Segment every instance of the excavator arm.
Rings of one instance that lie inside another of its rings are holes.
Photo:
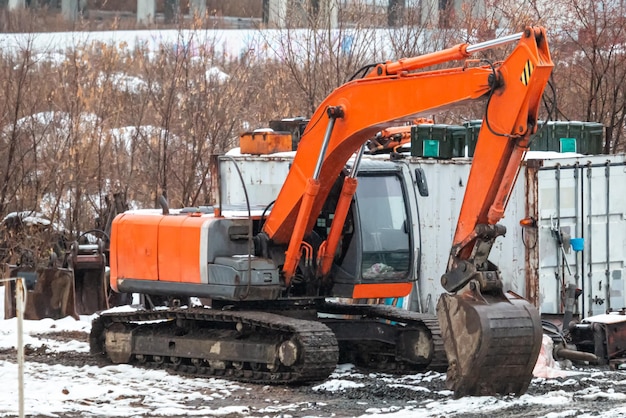
[[[549,53],[544,28],[527,28],[525,32],[475,45],[462,44],[445,50],[408,59],[378,65],[364,78],[344,84],[331,93],[316,110],[301,139],[294,162],[270,214],[264,224],[264,232],[276,243],[296,242],[298,249],[304,235],[310,232],[335,180],[353,153],[378,132],[390,126],[396,126],[419,115],[480,98],[489,97],[489,104],[485,118],[487,128],[481,130],[473,167],[477,180],[468,191],[469,198],[465,201],[455,237],[455,245],[472,233],[475,225],[487,218],[489,210],[493,207],[492,217],[501,218],[506,200],[517,172],[530,135],[535,131],[539,103],[553,66]],[[473,53],[516,41],[517,45],[504,61],[498,64],[470,67],[467,62],[464,66],[443,70],[410,72],[434,65],[467,58]]]
[[[528,387],[541,342],[541,326],[536,309],[520,298],[512,300],[504,295],[498,269],[487,260],[493,240],[505,231],[496,223],[501,219],[531,135],[537,129],[537,117],[542,95],[553,67],[544,28],[528,27],[521,33],[474,45],[463,44],[427,55],[377,65],[361,79],[348,82],[331,93],[316,110],[302,137],[291,169],[262,230],[274,243],[288,244],[282,273],[287,287],[296,272],[302,251],[304,237],[311,231],[333,184],[350,157],[378,132],[433,111],[481,98],[487,99],[487,106],[455,235],[447,272],[442,278],[442,285],[450,294],[443,294],[437,308],[449,362],[448,385],[458,395],[505,393],[523,393]],[[469,58],[473,53],[514,42],[518,43],[503,62],[487,63],[468,60],[460,67],[426,71],[426,67]],[[323,276],[329,272],[328,254],[334,254],[336,230],[342,228],[345,217],[335,215],[327,243],[322,244],[321,264]],[[349,201],[356,188],[354,175],[350,175],[348,192],[342,194],[342,199]],[[509,358],[515,358],[514,364],[508,368]]]
[[[529,143],[529,136],[537,130],[537,116],[541,97],[550,75],[552,66],[544,31],[539,29],[527,29],[523,35],[534,37],[538,42],[523,43],[507,58],[512,65],[498,71],[496,87],[490,95],[474,157],[446,271],[441,280],[442,285],[450,294],[445,294],[438,300],[437,311],[449,363],[448,385],[458,396],[525,392],[532,376],[532,370],[539,352],[542,335],[541,323],[537,310],[517,295],[505,295],[499,270],[488,258],[495,239],[507,230],[496,222],[502,218]]]

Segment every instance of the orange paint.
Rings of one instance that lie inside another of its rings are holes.
[[[280,152],[293,151],[293,141],[291,133],[277,132],[248,132],[240,135],[240,151],[244,154],[254,154],[259,155]]]
[[[412,283],[387,283],[365,284],[358,284],[354,286],[352,298],[358,299],[365,298],[382,298],[403,297],[408,295],[412,288]]]
[[[125,278],[144,280],[201,283],[200,265],[202,261],[201,246],[201,234],[202,226],[211,218],[188,215],[152,215],[136,214],[123,214],[116,217],[112,226],[112,238],[110,255],[111,279],[111,287],[117,291],[117,280]]]
[[[158,279],[157,245],[158,241],[158,224],[163,216],[130,214],[121,214],[114,219],[112,230],[112,239],[110,251],[111,265],[111,284],[113,289],[117,289],[117,281],[121,278],[132,278],[154,280]]]
[[[158,246],[158,262],[159,280],[164,281],[195,283],[201,283],[200,270],[200,237],[202,225],[206,222],[206,218],[180,215],[181,216],[165,216],[159,225]]]

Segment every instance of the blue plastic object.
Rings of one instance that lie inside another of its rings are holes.
[[[572,249],[578,252],[583,251],[584,247],[584,238],[572,238],[570,241]]]

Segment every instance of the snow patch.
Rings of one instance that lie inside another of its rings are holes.
[[[355,382],[349,380],[337,379],[333,379],[312,387],[313,391],[331,391],[329,392],[345,391],[346,389],[361,388],[365,386],[364,384]]]

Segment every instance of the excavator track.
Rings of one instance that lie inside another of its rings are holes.
[[[105,313],[94,320],[90,340],[90,350],[92,354],[104,354],[114,363],[128,363],[141,366],[173,369],[178,373],[209,376],[221,376],[248,382],[282,384],[321,381],[327,378],[335,368],[338,360],[338,345],[333,332],[325,325],[317,321],[303,320],[265,312],[245,311],[221,311],[203,308],[182,308],[118,313]]]
[[[286,384],[322,381],[330,375],[340,360],[352,361],[358,366],[370,370],[393,373],[432,370],[445,370],[448,364],[436,316],[416,313],[384,305],[358,305],[331,303],[321,303],[317,308],[322,317],[318,320],[305,320],[279,314],[259,311],[233,311],[202,308],[185,308],[105,313],[94,320],[90,340],[91,353],[108,357],[114,363],[125,363],[151,368],[169,369],[178,373],[199,376],[218,376],[246,382]]]
[[[340,320],[322,319],[336,333],[343,358],[348,350],[352,355],[349,360],[354,362],[359,366],[377,371],[393,373],[430,370],[444,371],[448,368],[448,363],[438,320],[436,316],[409,311],[386,305],[352,304],[344,304],[325,302],[318,308],[321,313],[339,315],[349,318]],[[368,337],[380,338],[391,330],[392,334],[386,344],[377,344],[375,351],[367,346]],[[363,329],[358,328],[358,323],[368,321],[372,324],[369,329],[373,328],[375,336],[368,335],[368,328]],[[354,330],[352,338],[342,332],[342,328]],[[355,350],[360,351],[361,355],[354,356]],[[376,358],[385,360],[378,362]],[[382,326],[388,325],[387,330]]]

